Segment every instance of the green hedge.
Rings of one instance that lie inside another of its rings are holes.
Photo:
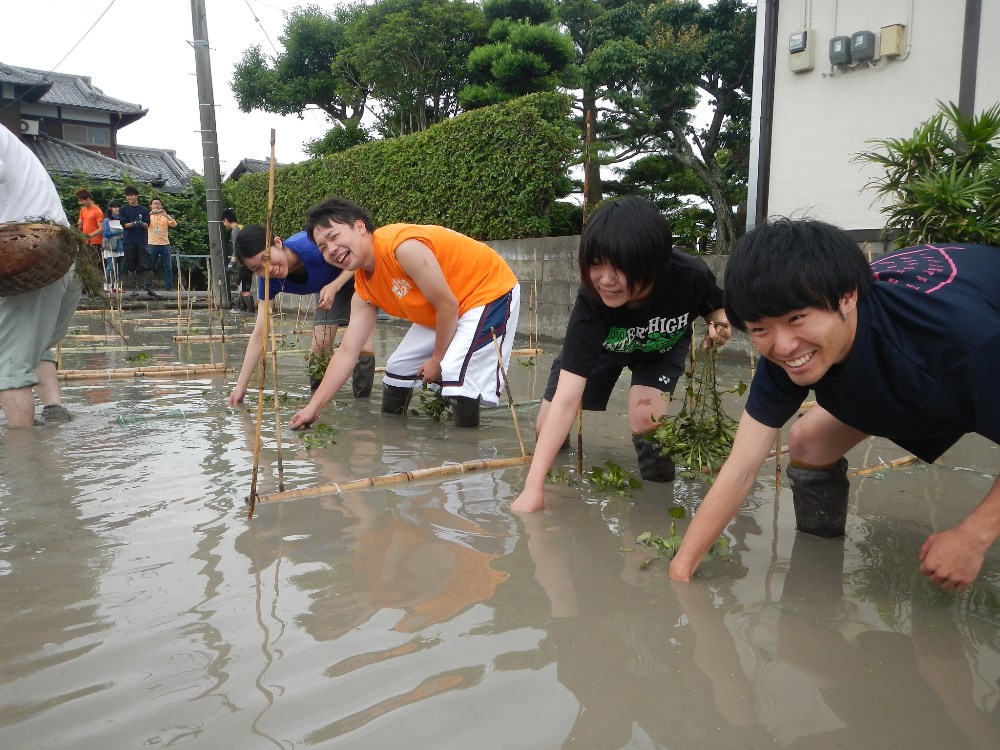
[[[469,112],[416,134],[357,146],[343,152],[279,168],[275,176],[274,232],[286,236],[299,230],[309,207],[332,194],[351,199],[367,209],[377,225],[400,222],[444,225],[478,239],[502,239],[548,235],[550,228],[549,210],[558,196],[576,137],[568,117],[570,104],[567,96],[545,92]],[[242,223],[265,223],[269,175],[250,174],[224,186],[227,204],[234,207]]]

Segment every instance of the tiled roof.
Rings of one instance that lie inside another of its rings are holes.
[[[245,158],[235,167],[226,179],[229,181],[235,181],[245,174],[254,173],[263,173],[269,171],[270,164],[270,160],[262,160]],[[276,162],[276,167],[285,166]]]
[[[87,149],[47,135],[40,135],[26,141],[26,145],[34,152],[49,173],[70,176],[80,173],[85,174],[97,180],[134,181],[155,185],[160,179],[158,173],[138,168]]]
[[[158,188],[165,192],[176,192],[187,188],[190,184],[192,172],[182,161],[177,158],[176,151],[143,147],[126,146],[118,144],[118,156],[120,161],[136,169],[161,176],[165,181],[164,185]]]
[[[6,82],[22,85],[34,85],[48,88],[45,94],[40,97],[32,97],[32,101],[37,101],[62,106],[69,106],[117,113],[122,115],[121,125],[133,122],[146,114],[147,110],[140,105],[121,100],[105,95],[103,91],[91,84],[91,78],[87,76],[50,72],[7,65],[0,63],[0,82]]]

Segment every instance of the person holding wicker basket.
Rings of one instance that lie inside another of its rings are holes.
[[[0,404],[9,428],[66,422],[73,418],[61,404],[54,346],[64,337],[81,296],[81,289],[73,265],[77,243],[52,180],[34,154],[8,128],[0,126]],[[34,420],[36,393],[43,406],[40,420]]]

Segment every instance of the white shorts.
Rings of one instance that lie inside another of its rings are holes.
[[[463,396],[473,398],[481,396],[484,406],[498,406],[503,388],[503,383],[493,339],[494,330],[500,346],[504,373],[508,367],[519,317],[520,287],[516,284],[511,291],[489,304],[474,308],[459,317],[455,334],[442,362],[442,394],[447,397]],[[387,361],[383,384],[408,388],[420,382],[417,372],[419,367],[434,353],[435,329],[414,323]]]

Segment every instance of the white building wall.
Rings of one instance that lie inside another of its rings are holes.
[[[880,229],[883,224],[873,191],[862,189],[879,171],[853,160],[855,155],[872,147],[866,141],[877,138],[907,137],[917,125],[936,112],[936,100],[958,102],[965,0],[783,0],[779,9],[768,213],[772,216],[812,216],[849,229]],[[876,34],[876,50],[881,26],[906,24],[906,46],[901,58],[876,61],[876,68],[864,63],[851,70],[836,72],[829,63],[828,46],[830,38],[868,29]],[[984,0],[976,108],[978,112],[1000,99],[1000,48],[992,41],[993,31],[1000,28],[1000,0]],[[788,38],[806,25],[812,28],[816,67],[807,72],[792,72],[789,67]]]

